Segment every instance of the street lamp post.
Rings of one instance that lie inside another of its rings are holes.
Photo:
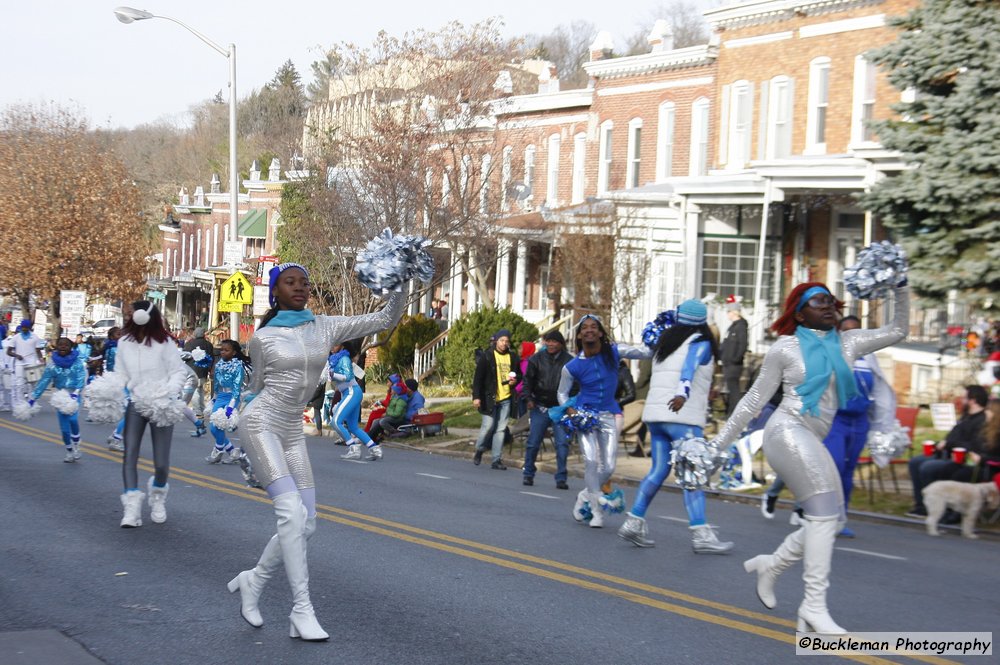
[[[231,241],[238,241],[238,198],[237,137],[236,56],[236,44],[230,43],[227,49],[218,44],[193,28],[174,18],[128,7],[120,6],[113,11],[119,21],[126,24],[141,20],[159,18],[174,22],[189,31],[214,50],[228,59],[230,68],[229,137],[230,205],[229,237]],[[239,314],[233,311],[230,315],[231,339],[239,340]]]

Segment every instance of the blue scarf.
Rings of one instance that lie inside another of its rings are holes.
[[[843,358],[839,335],[836,330],[831,330],[821,337],[805,326],[800,325],[796,327],[795,335],[799,341],[801,353],[805,367],[805,382],[795,387],[804,405],[800,413],[820,417],[819,402],[829,383],[831,374],[835,373],[839,405],[843,406],[847,404],[848,400],[858,394],[853,374]]]
[[[65,369],[72,367],[79,357],[79,352],[77,349],[73,349],[70,353],[65,356],[63,356],[57,352],[52,355],[52,360],[55,365],[60,368]]]
[[[315,317],[309,309],[301,310],[280,310],[267,324],[268,326],[287,327],[296,327],[315,320]]]

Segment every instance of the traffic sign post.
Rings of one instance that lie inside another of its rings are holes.
[[[245,306],[254,304],[254,288],[247,277],[241,272],[235,272],[220,285],[217,299],[219,312],[242,313]]]

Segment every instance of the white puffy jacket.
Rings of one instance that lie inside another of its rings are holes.
[[[188,373],[177,346],[170,341],[162,343],[151,341],[149,346],[139,343],[130,337],[121,339],[117,347],[115,372],[124,378],[127,388],[134,389],[137,385],[153,382],[166,382],[171,391],[180,396]]]

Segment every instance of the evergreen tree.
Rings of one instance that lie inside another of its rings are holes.
[[[883,146],[900,152],[910,167],[900,174],[880,181],[862,200],[863,205],[878,215],[902,240],[912,266],[910,281],[920,295],[943,299],[952,288],[969,294],[1000,291],[1000,197],[997,193],[1000,160],[1000,4],[995,0],[926,0],[908,16],[892,21],[901,31],[898,40],[869,54],[870,58],[884,69],[895,88],[914,91],[915,100],[895,106],[900,118],[874,124]]]
[[[341,60],[340,56],[337,51],[331,49],[325,53],[323,59],[317,60],[310,64],[313,80],[306,88],[305,94],[310,104],[326,102],[329,94],[329,85],[331,78],[337,75]]]

